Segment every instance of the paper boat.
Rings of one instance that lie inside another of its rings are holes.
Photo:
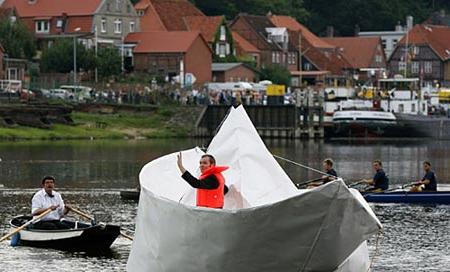
[[[127,265],[127,271],[172,272],[264,272],[335,271],[356,272],[367,271],[370,265],[366,240],[381,229],[381,224],[358,191],[348,189],[342,179],[311,190],[298,190],[265,146],[243,107],[232,108],[208,148],[208,153],[214,155],[218,164],[231,167],[223,174],[230,191],[225,198],[224,210],[195,207],[195,191],[180,176],[176,163],[176,153],[161,157],[145,165],[140,174],[141,189],[134,241]],[[199,174],[198,163],[203,152],[198,148],[183,151],[183,163],[192,174]]]

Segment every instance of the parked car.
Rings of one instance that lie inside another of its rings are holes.
[[[69,94],[67,90],[61,89],[51,89],[50,91],[49,89],[49,94],[48,94],[50,99],[58,99],[67,100],[69,98]]]
[[[84,86],[65,85],[61,85],[63,86],[60,86],[60,89],[66,90],[69,94],[68,99],[80,102],[85,102],[91,99],[92,98],[91,94],[93,90],[92,88]]]

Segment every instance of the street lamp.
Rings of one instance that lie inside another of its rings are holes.
[[[74,41],[73,39],[74,45],[74,54],[73,52],[74,58],[74,74],[73,72],[74,78],[73,78],[74,80],[74,84],[76,87],[77,79],[77,71],[76,54],[76,34],[74,34]],[[74,29],[74,32],[78,32],[82,29],[79,27]]]

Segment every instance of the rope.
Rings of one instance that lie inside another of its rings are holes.
[[[377,234],[376,239],[375,251],[374,254],[371,259],[369,268],[368,268],[367,272],[373,271],[372,270],[373,266],[375,262],[375,259],[378,255],[379,257],[379,250],[380,238],[382,235],[384,230],[380,229]]]
[[[290,163],[304,168],[321,174],[324,175],[329,176],[333,176],[331,175],[330,175],[325,172],[310,167],[285,158],[275,155],[272,154],[273,156],[274,157]]]

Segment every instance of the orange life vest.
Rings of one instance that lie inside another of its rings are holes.
[[[197,206],[200,207],[219,208],[223,208],[224,204],[224,190],[225,182],[222,172],[229,168],[225,166],[215,166],[210,168],[203,173],[202,174],[199,179],[201,180],[213,174],[217,179],[219,183],[218,188],[214,189],[197,189]]]

